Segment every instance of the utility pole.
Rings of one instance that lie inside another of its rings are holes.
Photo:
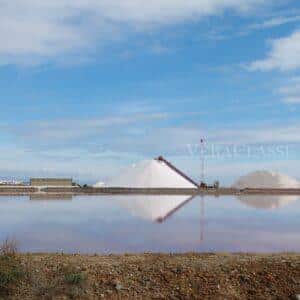
[[[201,183],[205,183],[205,165],[204,167],[205,161],[205,150],[204,139],[201,138],[200,143],[200,147],[201,163]]]

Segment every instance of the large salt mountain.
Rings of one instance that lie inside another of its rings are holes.
[[[120,172],[120,174],[105,184],[105,186],[109,187],[132,188],[194,188],[198,187],[195,185],[173,169],[164,162],[156,159],[151,160],[143,161],[128,168]],[[101,186],[99,183],[94,186]]]
[[[248,174],[248,175],[240,177],[233,185],[234,188],[242,189],[245,188],[300,188],[300,184],[299,181],[284,174],[274,172],[266,171],[257,171]]]

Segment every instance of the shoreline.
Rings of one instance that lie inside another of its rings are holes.
[[[215,189],[211,188],[205,189],[193,189],[165,188],[106,188],[84,187],[45,187],[23,186],[0,186],[0,196],[53,196],[57,197],[66,195],[66,196],[70,195],[74,196],[81,195],[154,195],[171,195],[206,196],[232,196],[239,195],[237,196],[250,195],[266,195],[268,196],[289,195],[293,196],[300,195],[300,189],[272,189],[248,188],[244,189],[224,188]]]
[[[162,299],[296,299],[296,295],[300,294],[300,253],[264,254],[244,254],[212,253],[198,254],[194,253],[178,254],[134,254],[112,255],[48,254],[20,254],[16,255],[27,274],[12,292],[11,299]]]

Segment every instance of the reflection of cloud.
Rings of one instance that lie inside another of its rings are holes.
[[[118,197],[118,202],[122,206],[129,210],[131,214],[142,218],[151,220],[159,222],[163,222],[166,218],[170,217],[173,213],[180,209],[183,205],[187,204],[194,197],[188,196],[165,196],[167,195],[160,196],[154,195],[148,196],[122,196]]]
[[[19,243],[21,251],[48,252],[64,251],[70,253],[108,253],[179,252],[262,252],[297,252],[300,248],[300,233],[298,229],[300,225],[298,213],[300,206],[300,201],[293,204],[290,209],[282,209],[273,214],[266,211],[259,212],[242,208],[242,204],[231,197],[222,198],[207,197],[205,213],[205,241],[200,244],[200,235],[201,227],[200,216],[201,208],[200,197],[190,202],[186,207],[159,226],[141,218],[132,216],[125,208],[125,204],[135,207],[135,200],[140,205],[163,205],[165,209],[154,208],[153,218],[163,215],[178,204],[182,206],[181,195],[176,202],[175,197],[144,198],[139,201],[138,197],[98,196],[82,196],[74,197],[73,201],[29,201],[27,197],[1,197],[0,198],[0,241],[8,236],[15,237]]]
[[[247,196],[238,196],[237,199],[244,204],[251,207],[261,209],[277,209],[288,205],[298,200],[299,200],[299,196],[274,196],[268,195],[264,196],[260,195],[249,195]]]

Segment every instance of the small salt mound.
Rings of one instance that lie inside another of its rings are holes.
[[[300,188],[300,182],[295,179],[283,174],[267,171],[256,171],[240,178],[239,180],[234,183],[233,187],[236,188],[240,189],[249,188]]]
[[[97,188],[98,186],[98,188],[106,186],[105,185],[105,183],[103,182],[97,182],[93,187]]]
[[[258,195],[249,195],[245,196],[239,196],[237,197],[240,202],[250,207],[251,207],[264,210],[271,210],[280,208],[288,205],[299,200],[299,196],[281,196],[283,195],[278,196],[268,195],[264,196]]]
[[[106,184],[107,187],[132,188],[195,188],[196,186],[171,168],[164,162],[155,159],[148,161],[143,161],[125,170]]]

